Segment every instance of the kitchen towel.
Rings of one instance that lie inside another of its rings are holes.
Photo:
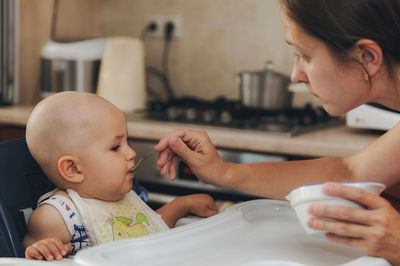
[[[143,42],[139,39],[128,37],[113,37],[108,39],[104,52],[101,63],[100,71],[97,90],[98,95],[108,100],[119,108],[122,112],[132,112],[136,110],[145,108],[146,102],[145,75],[145,54]]]

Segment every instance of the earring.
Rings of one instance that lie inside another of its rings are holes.
[[[368,73],[364,72],[363,74],[363,78],[366,82],[367,81],[369,80],[369,76]]]

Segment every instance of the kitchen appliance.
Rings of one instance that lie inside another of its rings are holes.
[[[278,73],[273,70],[273,63],[270,61],[266,61],[264,70],[258,71],[243,71],[238,74],[238,79],[241,103],[245,106],[253,108],[260,108],[270,110],[281,110],[291,107],[293,93],[289,91],[288,86],[290,82],[289,76]]]
[[[1,64],[0,69],[0,104],[13,104],[17,102],[19,97],[18,74],[18,19],[19,1],[9,0],[2,0],[0,3],[0,61]]]
[[[270,110],[262,108],[254,108],[246,106],[240,101],[236,100],[229,100],[222,97],[218,98],[213,101],[209,101],[188,97],[183,97],[170,100],[165,102],[161,101],[150,101],[146,115],[148,119],[160,121],[169,121],[207,125],[212,126],[243,129],[250,130],[264,131],[270,133],[290,136],[328,126],[337,125],[343,122],[340,118],[330,116],[324,111],[322,107],[313,107],[309,104],[299,108],[288,108],[280,110]]]
[[[138,39],[129,37],[114,37],[108,39],[102,60],[98,85],[97,90],[97,94],[105,98],[115,105],[121,110],[125,112],[131,112],[138,109],[144,109],[146,105],[145,72],[145,55],[143,41]]]
[[[346,115],[346,122],[347,126],[357,128],[361,128],[377,130],[388,130],[392,128],[396,124],[400,121],[400,112],[383,106],[378,104],[373,103],[369,103],[360,106],[350,111]]]
[[[42,49],[41,54],[41,93],[43,97],[62,91],[73,91],[90,92],[95,93],[97,85],[100,63],[104,49],[106,39],[101,38],[74,42],[68,42],[62,43],[58,42],[48,41]]]

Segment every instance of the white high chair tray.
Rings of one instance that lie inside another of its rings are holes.
[[[369,257],[357,249],[331,242],[323,238],[314,237],[307,234],[298,221],[294,211],[287,202],[265,199],[249,201],[232,206],[224,212],[209,218],[159,233],[139,238],[121,240],[87,249],[80,252],[75,256],[74,263],[87,266],[92,265],[172,265],[176,266],[199,265],[234,265],[251,266],[274,265],[344,265],[348,266],[363,265],[390,265],[385,259]]]
[[[3,266],[71,266],[75,265],[72,259],[63,259],[59,261],[54,260],[54,261],[34,260],[27,259],[21,258],[1,257],[0,260],[0,265]]]

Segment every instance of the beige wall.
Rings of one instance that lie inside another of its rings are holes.
[[[50,31],[54,0],[41,0],[37,1],[27,0],[19,0],[19,29],[20,33],[19,42],[20,96],[19,102],[22,104],[36,102],[39,96],[40,82],[40,50],[50,38]],[[100,1],[96,0],[60,0],[60,11],[57,30],[59,37],[77,39],[81,38],[98,36],[97,15],[99,13],[96,9]]]
[[[260,70],[266,60],[274,60],[277,71],[289,74],[292,62],[292,50],[285,44],[279,17],[279,8],[277,0],[113,0],[61,0],[57,31],[57,37],[62,38],[76,39],[88,37],[126,36],[139,37],[148,17],[156,15],[178,15],[183,17],[182,36],[172,42],[170,54],[170,69],[171,81],[177,96],[188,95],[209,99],[221,95],[235,99],[240,95],[234,77],[240,70]],[[21,41],[20,45],[21,85],[24,96],[22,102],[32,102],[39,89],[39,63],[40,49],[49,38],[51,16],[53,1],[49,0],[32,1],[28,0],[20,0]],[[157,39],[147,39],[145,43],[147,65],[160,67],[163,42]],[[163,88],[155,79],[149,79],[148,84],[159,89]]]

